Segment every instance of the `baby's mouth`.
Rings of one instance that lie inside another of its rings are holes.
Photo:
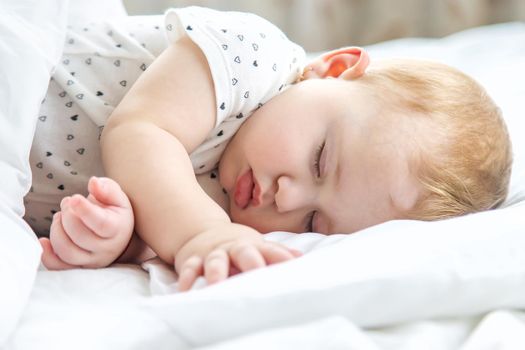
[[[253,171],[252,173],[252,180],[254,184],[253,186],[251,202],[252,206],[256,206],[260,205],[262,201],[261,198],[261,188],[255,176],[253,176]]]
[[[235,186],[234,197],[234,201],[237,206],[242,209],[245,209],[250,203],[255,190],[254,188],[255,186],[253,178],[253,173],[251,169],[247,171],[237,179]]]

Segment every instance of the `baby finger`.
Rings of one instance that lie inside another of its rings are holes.
[[[216,249],[209,253],[205,260],[204,269],[205,278],[208,284],[212,284],[218,282],[227,278],[228,277],[230,261],[228,255],[226,251],[222,249]]]
[[[72,208],[83,225],[96,235],[102,238],[112,238],[118,231],[113,219],[111,209],[102,207],[89,201],[89,200],[79,195],[75,195],[69,200],[68,205]]]
[[[264,257],[264,258],[268,264],[274,264],[282,262],[293,259],[297,256],[292,253],[292,252],[285,247],[281,246],[277,244],[273,244],[269,242],[266,242],[259,247],[259,249]]]
[[[43,249],[43,251],[41,259],[44,266],[49,270],[63,270],[76,268],[76,266],[68,264],[61,260],[55,253],[51,244],[50,240],[47,238],[40,238],[39,241]]]
[[[60,212],[55,214],[50,230],[50,240],[53,250],[60,259],[66,263],[79,266],[89,263],[91,255],[89,251],[83,249],[75,244],[70,238],[65,231],[62,224],[62,213]]]
[[[186,291],[190,289],[198,277],[202,275],[203,271],[203,263],[202,259],[198,256],[192,256],[184,262],[181,268],[179,273],[178,284],[178,291]]]
[[[77,206],[75,202],[76,197],[72,197],[68,202],[61,214],[62,227],[73,243],[83,249],[91,252],[100,250],[100,247],[104,246],[104,239],[99,236],[86,226],[77,212]],[[85,200],[83,197],[79,196],[81,198]]]
[[[234,246],[230,249],[230,254],[233,262],[236,267],[241,271],[246,271],[262,267],[266,265],[265,259],[259,250],[253,245],[244,243],[241,243]]]

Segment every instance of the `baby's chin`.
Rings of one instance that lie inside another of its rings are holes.
[[[238,208],[232,203],[229,204],[231,209],[229,215],[232,222],[248,226],[262,233],[266,233],[274,231],[273,229],[270,229],[263,224],[259,219],[255,218],[256,213],[249,213],[247,209],[242,210]],[[255,215],[249,215],[251,214],[255,214]]]
[[[243,211],[246,211],[246,209],[244,210],[238,208],[232,200],[230,200],[230,209],[229,213],[228,213],[232,222],[245,225],[252,227],[253,221],[248,218],[247,215],[244,215]]]

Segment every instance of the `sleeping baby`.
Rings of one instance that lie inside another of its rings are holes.
[[[506,198],[512,160],[509,136],[500,111],[481,86],[460,71],[436,62],[405,59],[391,59],[372,62],[363,48],[346,47],[324,53],[305,65],[305,52],[269,22],[252,14],[191,7],[168,10],[164,16],[129,18],[112,23],[92,23],[69,28],[65,44],[64,55],[53,76],[42,107],[30,157],[34,183],[26,198],[26,219],[36,232],[50,237],[40,239],[44,252],[42,260],[47,268],[103,267],[115,262],[141,262],[156,255],[175,268],[179,276],[179,290],[188,290],[200,275],[210,283],[218,282],[233,274],[296,258],[301,252],[264,240],[262,233],[273,231],[336,233],[352,233],[386,221],[400,219],[437,220],[495,208]]]

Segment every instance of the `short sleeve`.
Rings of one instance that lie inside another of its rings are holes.
[[[176,9],[168,9],[165,15],[165,27],[169,42],[174,42],[186,35],[199,46],[208,61],[215,89],[217,116],[215,125],[216,127],[228,118],[239,119],[249,115],[256,109],[296,80],[304,66],[305,52],[301,47],[291,41],[273,24],[254,14],[239,12],[223,12],[201,7],[187,7]]]

